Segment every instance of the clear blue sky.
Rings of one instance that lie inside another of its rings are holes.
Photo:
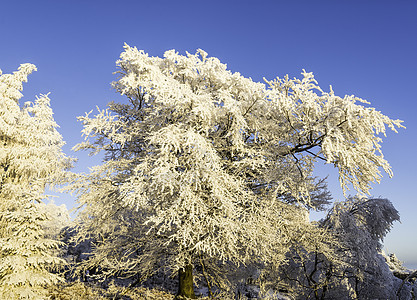
[[[115,62],[122,51],[124,42],[144,50],[153,56],[160,56],[165,51],[174,48],[182,53],[202,48],[212,56],[216,56],[232,70],[260,81],[264,77],[269,79],[287,74],[299,77],[303,68],[314,73],[321,86],[326,90],[331,83],[337,95],[353,94],[371,101],[372,105],[390,117],[404,120],[407,129],[395,134],[389,133],[383,144],[383,152],[394,169],[394,179],[385,178],[379,186],[374,186],[373,195],[386,197],[392,201],[401,214],[402,223],[397,223],[385,242],[386,250],[393,252],[410,267],[417,268],[417,199],[415,187],[417,183],[417,123],[416,118],[417,98],[415,90],[417,86],[417,1],[319,1],[122,1],[63,1],[1,1],[0,8],[0,67],[5,74],[16,70],[21,63],[30,62],[39,67],[24,88],[25,101],[34,99],[35,95],[50,92],[51,103],[62,134],[68,145],[63,149],[66,153],[80,159],[75,171],[85,171],[100,160],[90,158],[84,154],[70,152],[71,147],[81,141],[81,126],[75,118],[98,106],[104,108],[108,101],[120,99],[110,87],[110,82],[114,80]],[[319,175],[330,175],[329,186],[336,198],[341,199],[337,176],[333,169],[328,167],[319,169]],[[67,196],[55,201],[73,208],[75,200]]]

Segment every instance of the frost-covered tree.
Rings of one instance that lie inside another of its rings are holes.
[[[22,83],[27,81],[27,76],[36,69],[34,65],[24,63],[14,74],[0,74],[0,293],[3,299],[44,299],[46,293],[45,286],[61,280],[60,276],[51,272],[61,264],[62,260],[54,255],[52,251],[59,247],[60,243],[44,236],[43,226],[48,217],[38,205],[46,197],[45,190],[46,185],[53,186],[59,179],[66,168],[70,167],[71,161],[62,153],[61,148],[63,144],[61,135],[56,131],[57,125],[53,119],[48,97],[43,95],[33,103],[27,101],[22,108],[18,103],[21,97]]]
[[[317,224],[326,228],[337,237],[338,242],[335,246],[335,256],[325,256],[318,246],[315,251],[308,251],[301,246],[292,248],[287,263],[282,265],[280,271],[280,280],[287,283],[292,289],[298,298],[329,299],[395,299],[397,290],[396,281],[384,258],[380,253],[383,239],[392,227],[394,221],[399,221],[399,215],[397,211],[389,200],[380,198],[370,198],[350,197],[345,201],[336,203],[324,219]]]
[[[354,96],[338,97],[332,90],[325,92],[318,86],[312,73],[302,72],[303,79],[277,79],[260,83],[228,70],[225,64],[201,50],[194,54],[180,55],[173,50],[165,52],[163,58],[149,56],[144,52],[125,45],[125,50],[117,63],[119,78],[112,86],[128,99],[127,103],[111,103],[92,118],[89,114],[79,119],[84,123],[85,142],[78,145],[77,150],[90,149],[93,154],[104,151],[106,161],[74,181],[73,188],[79,192],[79,202],[82,207],[78,239],[94,239],[94,251],[84,265],[100,267],[101,274],[119,274],[128,271],[147,278],[158,263],[179,276],[179,295],[194,297],[192,271],[199,264],[206,270],[218,265],[263,262],[277,263],[283,259],[295,235],[301,243],[309,244],[309,236],[322,236],[323,230],[309,224],[307,208],[320,206],[328,201],[323,182],[312,177],[315,161],[321,160],[338,167],[341,186],[345,191],[350,184],[359,192],[367,193],[371,182],[379,182],[382,168],[391,176],[390,166],[382,155],[379,134],[384,134],[387,126],[395,131],[395,127],[402,127],[401,121],[391,119],[370,107],[366,101]],[[216,273],[205,280],[216,282]]]
[[[340,256],[346,263],[347,267],[343,270],[347,287],[351,287],[352,293],[358,299],[381,298],[392,298],[393,284],[393,280],[388,267],[380,253],[382,249],[382,242],[387,233],[391,230],[394,222],[400,220],[399,214],[390,201],[382,198],[349,197],[346,201],[342,202],[336,203],[326,218],[322,221],[322,225],[332,231],[338,236],[342,245]]]

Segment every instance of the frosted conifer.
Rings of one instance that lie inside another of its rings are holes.
[[[53,249],[57,249],[61,245],[58,241],[45,238],[43,229],[43,225],[48,216],[40,210],[39,203],[46,198],[44,192],[47,185],[53,186],[54,181],[58,180],[66,168],[70,167],[71,161],[60,151],[63,144],[61,135],[55,130],[58,126],[53,119],[48,97],[44,95],[36,99],[35,103],[27,102],[21,108],[19,101],[21,97],[22,83],[27,81],[27,76],[37,68],[32,64],[22,64],[18,71],[11,74],[0,74],[0,294],[3,299],[45,299],[46,292],[45,286],[63,280],[60,276],[51,272],[62,264],[63,260],[53,255]]]

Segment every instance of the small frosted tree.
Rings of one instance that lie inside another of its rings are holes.
[[[78,145],[76,150],[89,149],[94,154],[104,150],[106,162],[74,181],[73,188],[79,192],[79,204],[86,207],[82,211],[78,239],[95,238],[95,249],[86,264],[101,266],[103,272],[135,271],[146,277],[157,261],[164,261],[164,266],[179,276],[179,296],[194,297],[192,271],[199,264],[207,267],[208,262],[215,260],[217,264],[260,262],[280,263],[296,235],[301,243],[309,243],[309,236],[322,236],[323,230],[309,224],[307,208],[320,206],[328,201],[323,182],[312,177],[315,162],[320,159],[338,168],[341,185],[344,190],[351,185],[360,192],[367,193],[372,182],[381,180],[381,167],[391,176],[391,168],[381,154],[379,133],[385,134],[386,125],[395,131],[395,127],[402,127],[400,120],[392,120],[374,109],[365,106],[369,102],[353,96],[338,97],[332,92],[324,92],[317,84],[312,73],[302,72],[303,79],[277,79],[260,83],[231,72],[216,58],[210,57],[202,50],[183,56],[172,50],[165,53],[164,58],[150,57],[144,52],[126,45],[118,64],[120,78],[112,86],[129,100],[126,104],[111,103],[94,117],[89,114],[79,118],[84,124],[85,142]]]
[[[383,239],[390,230],[394,222],[399,220],[398,212],[389,200],[380,198],[350,197],[346,201],[336,203],[324,219],[317,224],[327,229],[337,238],[337,243],[333,244],[334,255],[326,256],[321,249],[321,243],[312,252],[301,245],[296,245],[288,255],[289,259],[280,268],[278,281],[287,284],[298,298],[321,299],[394,299],[396,290],[394,277],[381,254]]]
[[[395,221],[399,221],[400,217],[398,212],[389,200],[381,198],[349,197],[346,201],[336,203],[325,219],[322,222],[322,226],[326,227],[337,235],[341,245],[339,250],[341,259],[346,263],[343,272],[345,279],[345,286],[336,284],[331,288],[329,292],[333,292],[333,297],[338,295],[336,291],[339,286],[339,291],[347,286],[351,289],[350,293],[359,299],[367,299],[371,298],[386,299],[393,299],[395,290],[393,280],[393,276],[389,270],[388,266],[380,253],[382,249],[382,242],[386,235],[391,229]]]
[[[27,76],[36,69],[34,65],[28,64],[22,64],[18,71],[11,74],[0,74],[0,293],[4,299],[44,299],[46,294],[45,286],[59,281],[62,277],[52,272],[64,261],[53,255],[52,251],[61,245],[58,241],[45,238],[43,229],[43,225],[48,217],[39,207],[39,203],[47,197],[44,193],[46,185],[54,186],[54,182],[59,181],[66,168],[70,167],[71,161],[62,153],[61,148],[63,144],[61,135],[56,131],[57,125],[53,119],[48,96],[42,96],[33,103],[27,102],[23,107],[19,106],[19,100],[22,96],[22,83],[27,81]]]

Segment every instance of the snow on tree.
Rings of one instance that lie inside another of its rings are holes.
[[[384,259],[389,268],[390,271],[394,277],[394,282],[395,286],[394,291],[396,291],[396,296],[400,299],[409,300],[414,299],[417,292],[417,270],[411,270],[403,266],[403,262],[398,259],[395,254],[392,253],[388,255],[383,251],[381,251],[381,255]]]
[[[54,239],[60,239],[62,230],[67,227],[71,226],[71,218],[68,210],[65,204],[56,205],[52,198],[48,203],[43,202],[39,203],[39,209],[49,217],[48,221],[44,225],[44,229],[46,237]]]
[[[70,167],[71,161],[62,153],[61,148],[63,144],[61,135],[55,130],[58,126],[53,119],[48,97],[43,95],[33,103],[27,101],[23,107],[19,107],[19,100],[22,96],[22,83],[27,81],[27,76],[37,68],[32,64],[22,64],[14,74],[0,74],[0,293],[4,299],[44,299],[46,293],[45,286],[57,282],[63,278],[51,272],[61,264],[63,260],[53,255],[52,251],[60,246],[60,242],[44,237],[43,226],[48,217],[40,208],[39,203],[47,197],[44,193],[46,185],[54,186],[54,182],[58,181],[66,168]]]
[[[231,263],[237,265],[257,261],[277,264],[283,259],[295,236],[308,247],[312,239],[324,236],[323,230],[309,223],[307,208],[318,207],[329,202],[324,183],[312,177],[315,161],[323,160],[338,167],[341,185],[345,192],[350,184],[359,192],[368,193],[371,182],[378,182],[382,176],[380,168],[392,176],[390,166],[381,153],[380,134],[385,134],[386,126],[395,131],[397,127],[403,127],[400,120],[392,120],[368,105],[366,101],[354,96],[338,97],[332,90],[325,92],[318,86],[312,73],[302,72],[303,79],[277,79],[260,83],[232,72],[216,58],[210,57],[202,50],[183,56],[173,50],[165,52],[164,58],[150,57],[144,52],[126,45],[118,63],[120,79],[113,83],[114,88],[128,99],[127,103],[111,103],[92,118],[89,114],[79,118],[84,124],[85,141],[77,146],[76,150],[89,149],[93,155],[104,150],[105,162],[73,181],[73,189],[79,192],[79,204],[84,207],[81,213],[78,239],[95,238],[94,250],[85,266],[101,266],[101,274],[114,274],[127,270],[148,278],[157,260],[179,277],[179,295],[194,297],[192,271],[198,265],[206,266],[206,270],[218,265]],[[217,275],[207,276],[207,281],[214,281]],[[211,267],[206,265],[215,260]]]
[[[301,298],[328,299],[395,299],[398,285],[385,260],[381,254],[382,240],[392,227],[394,221],[399,221],[399,215],[397,211],[389,200],[380,198],[371,198],[349,197],[346,201],[335,203],[334,207],[330,210],[326,218],[320,221],[319,225],[326,228],[337,237],[338,243],[335,251],[336,257],[325,257],[321,251],[307,251],[301,247],[297,247],[290,253],[288,263],[281,266],[280,275],[281,282],[287,282],[292,288],[296,295]]]
[[[394,222],[400,220],[399,214],[390,201],[382,198],[349,197],[346,201],[337,203],[322,222],[322,226],[326,227],[337,234],[342,245],[340,257],[346,262],[347,268],[343,270],[346,278],[346,283],[352,287],[352,291],[357,298],[362,299],[374,298],[389,299],[393,298],[394,286],[393,277],[386,262],[380,254],[382,247],[382,242],[387,233],[391,230]]]

